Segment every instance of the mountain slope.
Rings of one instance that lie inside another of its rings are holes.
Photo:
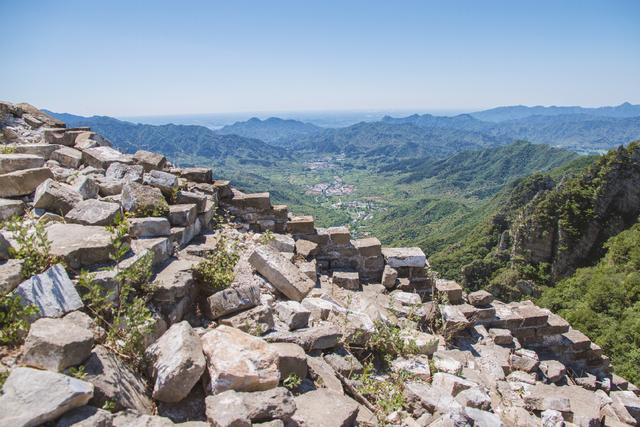
[[[274,143],[275,146],[279,140],[286,139],[290,139],[315,133],[323,129],[312,124],[290,119],[285,120],[276,117],[272,117],[264,120],[254,118],[241,122],[237,122],[231,125],[227,125],[215,132],[222,135],[233,134],[249,138],[253,138],[262,140],[268,143]]]
[[[243,162],[267,164],[283,157],[288,157],[288,153],[280,148],[271,146],[259,140],[246,138],[234,135],[219,135],[206,127],[186,125],[157,125],[136,124],[104,116],[85,117],[59,113],[47,112],[51,115],[64,121],[70,126],[88,126],[106,137],[118,148],[126,152],[134,152],[139,149],[159,151],[175,161],[181,160],[187,164],[194,158],[204,158],[215,163],[222,163],[227,160],[232,159]]]
[[[640,116],[640,105],[634,105],[626,102],[617,106],[607,106],[592,108],[588,108],[576,106],[551,106],[547,107],[541,106],[535,106],[531,107],[522,105],[498,107],[473,113],[470,114],[477,119],[484,121],[495,122],[499,122],[509,120],[520,119],[536,115],[543,116],[550,116],[574,114],[585,114],[595,116],[624,118],[625,117],[635,117]]]

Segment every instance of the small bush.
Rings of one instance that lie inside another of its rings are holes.
[[[402,333],[402,329],[397,326],[388,324],[381,321],[375,321],[376,330],[368,339],[364,347],[375,356],[379,358],[384,362],[389,363],[398,356],[416,353],[417,350],[414,342],[410,340],[406,340]]]
[[[12,234],[17,243],[17,248],[11,248],[11,255],[15,258],[24,260],[21,272],[22,277],[26,279],[43,272],[58,260],[50,254],[51,244],[49,240],[43,224],[37,222],[32,225],[18,217],[15,217],[7,223],[6,227]]]
[[[282,385],[288,389],[291,390],[295,389],[300,385],[302,381],[300,377],[298,375],[291,373],[282,381]]]
[[[16,149],[14,146],[4,145],[0,145],[0,154],[11,154],[15,153]]]
[[[267,230],[261,235],[260,240],[259,240],[261,244],[265,245],[274,240],[275,238],[274,234],[271,230]]]
[[[354,378],[359,384],[356,389],[375,405],[378,410],[378,418],[384,425],[386,416],[395,411],[403,409],[407,403],[404,394],[404,384],[410,377],[405,371],[397,372],[391,372],[383,377],[375,378],[375,369],[372,363],[367,363],[364,367],[363,373]]]
[[[222,237],[217,243],[213,253],[194,267],[194,277],[199,284],[206,289],[216,292],[227,288],[235,278],[234,269],[238,261],[239,256],[233,248],[229,248],[226,238]]]
[[[20,296],[15,294],[10,294],[2,297],[0,301],[0,344],[5,345],[15,345],[21,343],[29,329],[30,325],[29,320],[38,313],[38,309],[33,305],[23,305]]]

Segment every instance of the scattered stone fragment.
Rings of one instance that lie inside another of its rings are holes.
[[[273,343],[268,346],[278,355],[278,368],[280,372],[281,381],[291,375],[296,375],[298,378],[303,379],[307,377],[308,366],[307,363],[307,357],[303,348],[296,344],[292,343]]]
[[[44,165],[45,159],[39,156],[30,154],[24,154],[13,153],[9,154],[0,154],[0,174],[5,174],[26,169],[33,169],[42,167]]]
[[[443,296],[448,304],[461,304],[463,291],[462,287],[456,282],[451,280],[437,279],[436,282],[436,288],[437,292]]]
[[[491,409],[491,399],[488,394],[479,387],[473,387],[459,392],[454,399],[464,407],[469,408],[474,408],[479,409],[485,411]]]
[[[293,330],[307,327],[311,312],[298,302],[296,301],[281,301],[276,304],[275,309],[279,319],[286,324],[289,330]]]
[[[509,346],[513,344],[513,337],[510,330],[506,329],[492,328],[488,330],[489,335],[493,340],[495,344],[505,346]]]
[[[387,289],[391,289],[395,287],[397,278],[398,278],[398,274],[397,270],[393,268],[388,265],[386,265],[384,269],[382,279],[382,283]]]
[[[0,296],[4,296],[10,292],[23,281],[21,272],[24,261],[19,259],[10,259],[0,263]]]
[[[152,376],[155,380],[152,398],[166,402],[178,402],[186,397],[202,375],[206,367],[205,359],[202,350],[200,339],[187,322],[183,321],[173,325],[155,342],[145,350],[145,356],[153,363]]]
[[[169,236],[171,232],[171,226],[169,222],[166,218],[152,217],[144,217],[142,218],[133,218],[129,219],[129,234],[134,237],[138,238],[151,237]]]
[[[423,251],[417,247],[411,247],[409,248],[383,248],[382,251],[387,265],[393,268],[410,267],[423,268],[426,264],[426,257]]]
[[[112,181],[135,182],[141,183],[143,178],[144,171],[142,166],[138,165],[134,165],[119,163],[116,162],[109,165],[105,173],[105,177],[108,181]]]
[[[315,285],[308,277],[301,273],[299,269],[279,252],[273,248],[269,246],[262,245],[257,247],[251,255],[249,261],[253,267],[277,289],[289,298],[299,302],[308,294]]]
[[[253,284],[249,285],[231,287],[218,292],[207,298],[207,303],[205,306],[205,312],[207,316],[213,320],[226,315],[254,307],[260,303],[260,291],[258,285]]]
[[[5,221],[15,216],[19,216],[23,215],[24,211],[24,203],[20,200],[4,199],[0,199],[0,221]]]
[[[166,162],[166,157],[160,154],[147,151],[143,150],[139,150],[134,154],[133,159],[134,161],[143,167],[145,172],[148,172],[152,170],[161,170],[165,168]]]
[[[100,147],[88,148],[83,151],[83,162],[88,165],[106,170],[110,164],[118,162],[119,163],[129,164],[132,162],[131,158],[108,146],[102,146]]]
[[[72,188],[76,191],[85,199],[95,199],[98,195],[100,190],[100,186],[96,180],[89,176],[83,175],[76,178],[73,182]]]
[[[488,305],[493,302],[494,298],[492,294],[484,290],[480,290],[478,291],[472,292],[468,294],[467,299],[470,304],[476,307],[482,307]]]
[[[85,225],[104,226],[112,225],[120,211],[120,205],[115,203],[110,203],[97,200],[84,200],[79,203],[65,215],[65,219],[67,222]]]
[[[84,365],[86,375],[84,379],[94,385],[95,389],[91,404],[98,407],[102,407],[108,402],[113,402],[116,412],[126,408],[133,409],[143,414],[151,414],[153,409],[153,403],[147,395],[147,385],[127,367],[118,357],[103,346],[97,345]]]
[[[337,393],[342,394],[344,393],[341,381],[337,377],[332,367],[320,357],[307,357],[307,363],[309,370],[310,377],[314,380],[318,387],[326,388]]]
[[[83,200],[82,196],[70,186],[65,184],[60,183],[52,179],[48,179],[39,185],[35,192],[34,201],[34,207],[45,209],[52,212],[59,213],[63,215],[70,211],[75,206]]]
[[[94,392],[94,387],[90,383],[57,373],[22,367],[13,369],[4,383],[0,397],[0,426],[37,426],[56,419],[68,411],[87,404]]]
[[[169,211],[169,220],[172,226],[188,226],[194,223],[197,217],[197,208],[195,204],[180,204],[176,205],[171,205]]]
[[[190,168],[183,168],[180,173],[181,177],[193,182],[202,183],[211,183],[213,179],[212,178],[212,170],[209,168],[195,167]]]
[[[357,272],[333,272],[333,283],[345,289],[352,290],[359,290],[360,286],[359,276]]]
[[[50,159],[57,161],[63,166],[68,168],[77,169],[82,163],[82,152],[73,148],[69,147],[62,147],[51,154]]]
[[[539,360],[538,356],[535,351],[531,350],[523,349],[517,349],[510,357],[510,363],[513,369],[519,370],[527,372],[532,372],[538,368],[539,364]]]
[[[82,308],[84,305],[76,289],[67,274],[65,269],[60,263],[51,267],[43,273],[32,277],[19,285],[14,292],[20,296],[23,304],[33,304],[38,310],[37,317],[60,317],[69,312]]]
[[[94,337],[91,331],[81,326],[75,324],[65,317],[60,319],[42,318],[33,323],[26,338],[21,362],[26,365],[42,369],[60,372],[69,367],[78,365],[89,357],[94,341]]]
[[[343,348],[337,348],[336,350],[324,355],[324,359],[334,370],[347,378],[351,378],[355,374],[359,374],[363,372],[364,367],[356,357]],[[422,357],[421,355],[416,357]]]
[[[297,408],[293,418],[297,422],[316,427],[347,427],[352,426],[357,416],[359,406],[353,399],[335,392],[325,389],[319,389],[300,395],[295,398],[295,403]]]
[[[458,395],[461,391],[472,388],[477,386],[477,384],[473,382],[448,373],[438,372],[433,375],[432,387],[440,391],[442,391],[454,397]]]
[[[283,252],[294,252],[295,248],[295,243],[294,239],[290,236],[285,234],[273,234],[273,238],[268,243],[268,245],[273,247],[277,249],[278,251]]]
[[[42,183],[48,179],[53,178],[53,173],[51,169],[46,167],[38,168],[26,169],[0,175],[0,197],[11,197],[29,195]]]
[[[206,195],[198,193],[180,190],[177,194],[175,201],[176,204],[195,204],[197,208],[197,213],[202,213],[206,211],[207,207],[207,203],[209,199]]]
[[[426,381],[431,381],[431,374],[428,356],[422,355],[417,355],[419,356],[404,357],[400,357],[392,361],[391,366],[391,370],[399,372],[408,372],[414,377]]]
[[[318,244],[314,242],[304,239],[300,239],[295,242],[295,247],[296,253],[307,259],[316,256],[318,252]]]
[[[256,391],[265,390],[275,387],[279,382],[278,356],[265,341],[234,328],[222,325],[202,336],[203,350],[208,362],[208,368],[211,379],[211,388],[214,394],[227,390],[246,391]]]
[[[158,188],[165,196],[170,197],[177,191],[179,184],[178,177],[170,173],[157,170],[152,170],[149,172],[144,174],[143,182],[147,185]]]
[[[150,186],[132,182],[127,182],[122,187],[122,206],[124,210],[138,214],[138,216],[162,216],[168,212],[168,206],[166,201],[160,190]]]
[[[99,226],[88,226],[77,224],[68,224],[56,223],[47,227],[47,234],[48,238],[51,242],[51,255],[62,258],[70,268],[77,269],[87,266],[109,262],[112,248],[112,236],[105,227]]]

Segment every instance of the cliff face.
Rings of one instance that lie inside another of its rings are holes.
[[[286,206],[272,204],[269,193],[245,194],[207,168],[175,168],[162,154],[144,151],[124,155],[88,128],[68,128],[29,105],[1,103],[0,215],[5,223],[0,232],[0,341],[0,370],[4,383],[0,400],[0,425],[134,425],[247,426],[265,424],[274,426],[433,425],[536,425],[569,421],[577,425],[599,426],[605,421],[632,424],[638,421],[636,387],[611,373],[610,362],[599,347],[557,315],[526,302],[504,304],[485,291],[465,293],[459,283],[438,279],[420,248],[383,248],[376,237],[353,239],[347,227],[317,228],[312,217],[291,215]],[[593,203],[594,216],[619,211],[620,225],[612,220],[610,228],[621,227],[635,205],[612,197]],[[516,246],[540,260],[553,255],[553,250],[529,251],[525,230],[515,232]],[[631,173],[626,163],[637,164],[637,154],[631,151],[610,166],[620,174]],[[622,188],[611,183],[601,185],[619,197],[636,195],[633,186]],[[562,223],[557,240],[562,243],[573,229]]]
[[[553,278],[557,279],[572,274],[577,268],[590,264],[602,257],[603,253],[602,245],[609,238],[628,228],[636,222],[640,211],[640,143],[632,143],[626,148],[621,147],[605,156],[590,168],[583,176],[562,182],[554,189],[537,197],[523,209],[511,228],[513,239],[512,256],[523,257],[528,263],[546,263],[550,265]]]

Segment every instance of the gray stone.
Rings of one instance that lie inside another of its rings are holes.
[[[164,417],[139,413],[133,410],[128,409],[117,413],[114,415],[112,427],[173,427],[176,425],[169,419]],[[210,427],[205,423],[194,421],[195,422],[182,423],[181,427]]]
[[[63,259],[69,267],[75,269],[96,264],[106,263],[110,261],[110,255],[112,248],[112,236],[105,227],[97,226],[88,226],[77,224],[64,224],[58,223],[47,226],[47,232],[48,238],[51,242],[51,254]]]
[[[566,369],[564,365],[560,362],[556,360],[545,360],[540,362],[539,367],[540,370],[546,379],[550,382],[554,383],[558,382],[563,379],[566,373]]]
[[[100,186],[97,181],[93,178],[85,175],[81,175],[73,181],[72,188],[77,192],[85,199],[95,199],[98,195],[100,190]]]
[[[122,207],[126,210],[141,216],[147,216],[152,213],[156,216],[156,214],[164,214],[168,213],[168,205],[161,191],[154,187],[133,182],[126,182],[122,188]]]
[[[112,425],[113,415],[108,411],[91,406],[82,406],[68,412],[58,420],[55,427],[111,427]]]
[[[457,306],[451,305],[445,305],[441,307],[441,311],[442,317],[444,324],[444,329],[445,333],[452,336],[458,334],[463,331],[470,326],[470,322],[468,321],[466,317]]]
[[[109,181],[102,179],[98,181],[99,191],[99,195],[103,197],[118,196],[120,195],[123,189],[123,181]]]
[[[335,392],[342,394],[344,393],[341,381],[337,377],[335,372],[331,366],[321,357],[315,357],[307,356],[307,363],[309,371],[309,375],[319,387],[323,387]]]
[[[39,185],[35,192],[34,203],[34,208],[40,208],[63,215],[70,211],[76,205],[82,201],[83,197],[69,185],[60,183],[52,179],[48,179]]]
[[[44,168],[27,169],[13,172],[6,174],[0,175],[0,197],[11,197],[28,195],[34,192],[35,190],[40,184],[48,179],[53,178],[53,173],[50,168],[42,167]]]
[[[493,302],[494,298],[492,294],[484,290],[480,290],[478,291],[472,292],[468,294],[467,299],[469,303],[474,306],[479,307],[485,306],[490,304]]]
[[[24,261],[19,259],[10,259],[0,264],[0,296],[3,296],[10,292],[23,281],[21,271]]]
[[[20,200],[4,199],[0,199],[0,221],[5,221],[15,216],[22,216],[24,213],[24,203]]]
[[[357,272],[343,272],[337,271],[333,273],[333,283],[342,288],[350,290],[359,290],[360,286],[359,276]]]
[[[235,314],[229,315],[223,318],[219,319],[219,323],[236,328],[253,335],[260,336],[271,330],[273,330],[275,325],[273,315],[273,311],[269,305],[259,305],[255,307]]]
[[[88,165],[97,168],[107,169],[112,163],[120,163],[131,164],[132,162],[130,157],[108,146],[88,148],[83,151],[83,162]]]
[[[193,192],[183,191],[179,191],[174,203],[186,205],[191,204],[195,204],[197,208],[197,213],[204,213],[207,208],[208,197],[203,194]]]
[[[178,402],[186,397],[205,371],[206,365],[200,340],[187,321],[183,321],[173,325],[155,342],[145,350],[145,355],[152,363],[152,376],[155,381],[153,391],[153,398],[165,402]]]
[[[205,401],[206,405],[206,412],[207,418],[211,426],[220,427],[248,427],[252,426],[248,411],[244,403],[244,400],[240,394],[233,390],[228,390],[213,396],[208,396]]]
[[[295,242],[295,250],[297,254],[305,258],[313,257],[317,255],[319,248],[318,244],[314,242],[304,239],[300,239]]]
[[[478,387],[474,387],[462,391],[457,394],[455,400],[459,403],[464,407],[469,407],[478,409],[486,411],[491,409],[491,399],[485,391]]]
[[[423,251],[417,247],[410,247],[408,248],[383,248],[382,251],[386,262],[391,268],[410,267],[421,268],[426,266],[426,257]]]
[[[477,386],[477,384],[471,381],[458,377],[458,376],[442,372],[438,372],[433,375],[432,387],[440,391],[445,392],[451,396],[455,397],[459,393],[464,390],[472,388]]]
[[[300,302],[311,290],[316,284],[306,276],[292,263],[288,260],[279,252],[272,247],[263,245],[256,248],[249,258],[251,265],[277,289],[290,299]]]
[[[165,166],[167,161],[165,156],[160,154],[143,150],[139,150],[134,154],[133,159],[135,162],[143,167],[145,172],[148,172],[152,170],[162,170]]]
[[[254,307],[260,303],[260,291],[259,286],[255,284],[231,287],[218,292],[208,297],[205,307],[206,315],[213,320],[226,315]]]
[[[172,196],[175,191],[177,191],[179,184],[178,177],[170,173],[157,170],[152,170],[149,172],[144,174],[143,183],[160,189],[163,194],[168,197]]]
[[[172,226],[188,226],[194,223],[197,217],[197,208],[195,204],[180,204],[176,205],[171,205],[169,208],[169,220]]]
[[[390,289],[394,288],[397,280],[398,275],[398,271],[388,265],[385,266],[382,277],[382,284],[385,288]]]
[[[539,364],[539,359],[536,353],[532,350],[523,349],[519,349],[514,352],[510,357],[510,363],[513,369],[519,370],[527,372],[533,372],[538,368]]]
[[[295,401],[297,409],[293,417],[294,420],[309,426],[320,427],[349,427],[353,425],[358,413],[359,406],[353,399],[335,392],[325,389],[318,389],[301,395],[296,397]]]
[[[105,173],[105,178],[110,181],[136,182],[140,183],[142,182],[144,171],[143,167],[139,165],[133,165],[120,163],[116,162],[109,165]]]
[[[21,283],[13,292],[21,297],[23,304],[34,304],[38,309],[37,317],[60,317],[69,312],[80,309],[84,306],[82,301],[73,284],[69,278],[64,268],[60,263],[53,266],[43,273],[32,277]]]
[[[477,427],[501,427],[504,425],[501,421],[499,416],[493,413],[479,409],[471,407],[466,407],[464,411],[467,417],[473,421],[473,425]]]
[[[17,154],[13,153],[11,154],[0,154],[0,174],[5,174],[21,170],[39,168],[44,165],[45,159],[39,156],[28,154]]]
[[[63,145],[51,144],[19,144],[12,146],[17,154],[29,154],[34,155],[48,159],[53,152],[61,148]]]
[[[119,204],[90,199],[80,202],[65,215],[65,220],[70,223],[94,226],[107,226],[113,224],[120,210],[120,206]]]
[[[207,414],[210,422],[214,425],[237,425],[238,421],[232,424],[228,424],[224,421],[238,417],[244,422],[247,420],[254,422],[262,422],[277,419],[282,419],[287,420],[292,416],[296,409],[294,398],[288,390],[281,387],[269,390],[253,392],[238,392],[230,390],[214,396],[210,396],[206,398]]]
[[[166,261],[171,255],[173,250],[173,246],[169,238],[163,237],[156,238],[144,238],[136,239],[131,242],[131,248],[133,252],[137,254],[146,251],[151,251],[154,255],[153,265],[156,266]]]
[[[245,333],[237,329],[222,325],[207,333],[201,337],[203,348],[208,364],[208,368],[211,379],[211,388],[214,394],[228,390],[245,391],[258,391],[265,390],[275,387],[279,382],[278,356],[264,340]]]
[[[295,375],[301,379],[307,378],[308,367],[306,354],[303,348],[296,344],[292,343],[273,343],[268,346],[278,355],[278,368],[280,372],[280,380],[286,379],[290,375]]]
[[[513,344],[513,337],[510,330],[506,329],[495,328],[491,328],[488,332],[490,337],[492,338],[495,344],[500,345],[508,346]]]
[[[524,398],[525,407],[530,410],[542,411],[549,410],[556,410],[562,412],[571,412],[571,401],[564,393],[564,389],[559,387],[538,383],[533,388],[527,389]]]
[[[463,288],[456,282],[451,280],[437,279],[435,286],[438,293],[445,297],[447,302],[450,304],[461,304],[462,302]]]
[[[181,177],[193,182],[200,183],[210,183],[213,181],[212,176],[212,170],[209,168],[195,167],[190,168],[182,168],[180,175]]]
[[[69,168],[75,169],[79,168],[82,163],[82,152],[73,148],[67,147],[62,147],[51,154],[50,159],[59,162],[63,166]]]
[[[90,383],[57,373],[28,368],[20,367],[12,370],[5,382],[0,397],[0,426],[6,427],[19,426],[27,427],[40,425],[58,418],[69,410],[86,405],[93,395],[94,388]]]
[[[23,353],[21,360],[23,364],[34,367],[59,372],[69,367],[82,363],[90,355],[94,340],[93,333],[89,330],[73,323],[65,317],[61,319],[43,318],[39,319],[32,324],[25,342]]]
[[[296,301],[281,301],[276,304],[275,309],[279,319],[286,324],[289,330],[293,330],[307,327],[311,312],[298,302]]]
[[[617,391],[611,392],[612,405],[616,414],[620,419],[620,420],[629,424],[640,424],[640,398],[632,391],[627,390],[625,391]]]
[[[281,252],[290,252],[288,253],[294,252],[295,248],[295,241],[291,236],[283,234],[273,234],[273,239],[269,241],[269,245],[275,248]]]
[[[323,350],[333,348],[339,345],[342,335],[337,326],[331,323],[325,322],[310,328],[301,329],[291,332],[278,332],[266,335],[264,338],[271,342],[283,342],[296,343],[308,351],[317,350]]]
[[[417,355],[419,356],[404,357],[400,357],[392,361],[391,365],[391,369],[396,372],[405,372],[411,374],[412,377],[427,381],[431,381],[431,374],[428,357],[424,355]]]
[[[93,384],[95,388],[94,394],[91,404],[98,407],[102,407],[109,401],[114,402],[116,411],[122,410],[126,408],[133,409],[143,414],[150,414],[153,410],[153,403],[146,393],[147,385],[137,376],[114,354],[102,346],[98,345],[93,350],[89,358],[84,364],[86,373],[85,380]]]
[[[129,219],[129,234],[133,237],[137,238],[146,237],[152,237],[169,236],[171,232],[171,226],[169,222],[166,218],[154,217],[145,217],[141,218],[133,218]]]

